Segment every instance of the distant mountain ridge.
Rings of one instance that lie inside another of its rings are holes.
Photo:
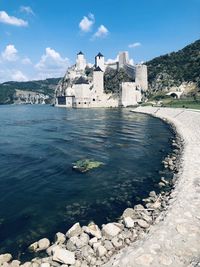
[[[173,87],[178,87],[184,83],[192,83],[195,85],[196,89],[200,88],[200,40],[198,40],[193,43],[176,52],[172,52],[172,53],[157,57],[147,62],[146,63],[148,67],[148,73],[149,89],[152,91],[157,91],[168,90]]]
[[[58,83],[61,78],[48,78],[50,79],[34,81],[20,82],[11,81],[0,84],[0,104],[11,104],[15,102],[14,96],[15,97],[16,90],[21,90],[25,92],[28,91],[36,92],[40,94],[43,94],[49,96],[48,102],[51,103],[52,99],[53,99],[56,87]]]

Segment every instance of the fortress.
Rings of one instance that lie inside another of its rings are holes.
[[[87,64],[84,54],[80,51],[77,55],[76,64],[68,68],[66,74],[60,81],[56,89],[55,105],[59,107],[74,108],[85,108],[108,107],[114,107],[123,106],[125,107],[135,105],[142,101],[143,95],[148,88],[147,75],[147,65],[139,64],[134,65],[130,63],[128,53],[127,51],[118,53],[118,61],[111,63],[106,63],[104,57],[100,52],[95,58],[95,63],[93,67]],[[105,72],[111,69],[118,71],[122,68],[130,78],[131,82],[122,82],[117,93],[105,93],[104,86],[104,80]]]

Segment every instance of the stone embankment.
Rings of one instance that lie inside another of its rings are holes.
[[[136,205],[132,208],[127,208],[123,213],[119,221],[102,225],[101,229],[94,223],[81,227],[79,223],[74,224],[66,233],[56,233],[54,242],[50,242],[46,237],[30,245],[29,249],[34,252],[46,252],[46,258],[34,257],[30,262],[22,263],[17,260],[13,260],[11,254],[6,254],[0,255],[0,266],[7,267],[37,267],[66,266],[77,267],[102,266],[109,267],[113,266],[124,267],[141,267],[146,266],[159,267],[166,266],[181,267],[190,265],[190,267],[196,266],[197,260],[200,250],[200,216],[198,216],[198,210],[200,206],[200,200],[198,195],[200,191],[199,166],[200,151],[198,147],[200,143],[200,113],[178,110],[168,109],[140,108],[136,111],[152,114],[167,120],[175,125],[179,134],[176,139],[172,141],[173,153],[167,156],[163,161],[164,167],[169,169],[174,172],[174,176],[172,180],[162,177],[159,183],[160,193],[150,192],[147,198],[143,200],[143,204]],[[179,157],[183,140],[184,138],[184,154]],[[181,172],[177,170],[180,164],[180,158],[182,164]]]
[[[142,267],[146,266],[157,267],[162,267],[166,266],[175,267],[197,267],[200,257],[200,112],[194,110],[178,109],[162,108],[140,107],[134,111],[152,115],[165,120],[174,125],[184,142],[184,146],[183,153],[181,157],[181,168],[178,174],[179,177],[176,182],[175,187],[170,195],[169,206],[166,214],[161,213],[161,221],[152,227],[147,236],[124,249],[109,261],[104,267],[133,267]]]

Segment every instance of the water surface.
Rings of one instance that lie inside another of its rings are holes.
[[[140,202],[142,198],[147,196],[149,191],[154,190],[160,178],[159,172],[163,169],[160,161],[171,151],[170,140],[173,136],[172,129],[162,121],[143,114],[135,114],[125,109],[106,109],[70,110],[46,106],[20,105],[14,106],[0,106],[0,183],[1,187],[0,202],[0,253],[9,252],[17,253],[23,251],[26,246],[42,237],[48,237],[52,238],[56,231],[65,231],[74,223],[78,221],[85,225],[92,220],[99,224],[117,219],[125,208]],[[83,174],[72,171],[72,165],[75,161],[85,158],[91,158],[105,163],[102,167]]]

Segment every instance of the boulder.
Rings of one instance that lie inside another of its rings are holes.
[[[19,267],[21,263],[19,260],[13,260],[10,265],[10,267]]]
[[[57,234],[56,232],[55,239],[55,243],[57,244],[61,244],[65,243],[66,239],[66,237],[63,233],[59,232]]]
[[[100,242],[96,242],[98,243],[94,243],[93,246],[94,251],[96,252],[98,247],[101,246],[102,243]]]
[[[130,217],[125,217],[124,219],[124,223],[127,228],[133,228],[134,226],[134,220]]]
[[[109,223],[105,225],[104,225],[102,229],[102,233],[104,237],[105,235],[105,238],[110,239],[111,239],[116,236],[121,232],[121,229],[113,223]]]
[[[41,263],[40,267],[51,267],[50,264],[51,263]]]
[[[156,191],[151,191],[149,194],[150,197],[157,197],[156,193],[154,192]]]
[[[123,219],[127,217],[129,217],[133,218],[135,215],[135,210],[131,208],[126,208],[128,209],[125,209],[122,215],[122,217]]]
[[[107,240],[105,240],[103,245],[108,251],[113,249],[113,245],[111,241]]]
[[[52,256],[55,250],[61,247],[55,244],[53,244],[53,245],[49,247],[46,251],[49,256]]]
[[[29,251],[34,252],[37,250],[38,246],[38,242],[35,242],[33,243],[28,247]]]
[[[32,267],[32,266],[31,262],[26,262],[22,265],[20,266],[27,267]]]
[[[0,264],[2,264],[7,262],[7,263],[11,261],[12,257],[12,255],[8,253],[4,254],[1,254],[0,257]]]
[[[121,239],[120,241],[119,239],[117,236],[115,237],[111,240],[114,247],[118,248],[122,247],[123,243]]]
[[[56,261],[60,263],[67,264],[71,264],[71,265],[75,264],[75,253],[62,248],[56,248],[54,251],[53,257],[53,261]]]
[[[94,256],[94,250],[88,245],[84,246],[82,249],[81,247],[81,251],[82,257],[87,258],[89,257],[87,256]]]
[[[134,210],[137,211],[145,210],[144,206],[140,204],[134,206]]]
[[[81,228],[79,223],[75,223],[67,232],[66,235],[69,239],[70,238],[74,236],[79,236],[82,232],[82,228]]]
[[[96,224],[92,223],[91,223],[87,226],[83,227],[84,232],[85,232],[93,236],[98,238],[99,240],[102,236],[101,232],[99,228]]]
[[[142,228],[148,228],[149,226],[149,224],[144,220],[141,219],[137,220],[138,225]]]
[[[104,246],[100,245],[97,249],[97,253],[96,251],[98,257],[100,257],[104,256],[107,252],[106,248]]]
[[[44,239],[40,239],[38,242],[38,246],[37,251],[39,251],[46,250],[50,245],[50,241],[46,238],[42,238]]]
[[[147,223],[151,223],[152,221],[152,217],[144,213],[142,213],[141,217],[143,217],[141,218],[147,222]]]
[[[92,246],[93,244],[98,242],[98,241],[97,237],[93,237],[93,238],[89,240],[89,245]]]
[[[78,246],[76,246],[79,241],[78,237],[77,236],[73,236],[75,237],[71,237],[67,242],[66,247],[69,251],[75,251],[77,247]]]
[[[80,239],[81,246],[84,246],[88,244],[89,240],[89,235],[85,233],[83,233],[81,234],[79,239]]]

